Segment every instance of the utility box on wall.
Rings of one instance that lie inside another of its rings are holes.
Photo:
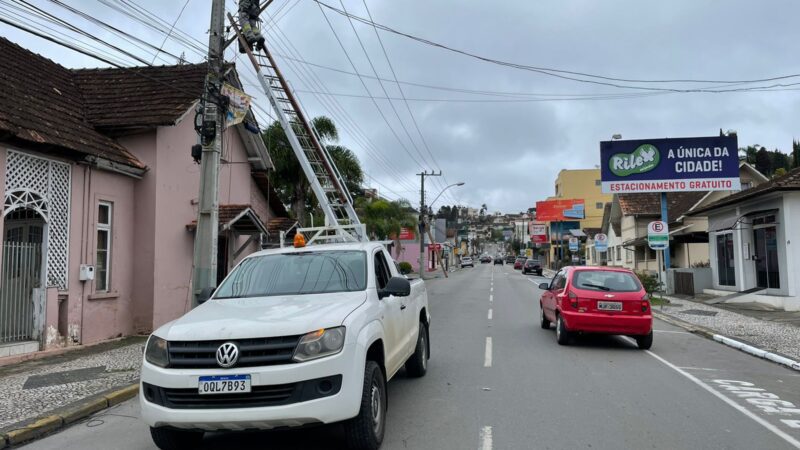
[[[95,276],[95,268],[93,265],[81,264],[79,270],[79,281],[85,281],[94,280]]]

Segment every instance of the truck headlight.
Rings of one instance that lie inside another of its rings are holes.
[[[297,362],[303,362],[339,353],[343,348],[345,337],[345,327],[334,327],[336,328],[322,329],[304,335],[300,340],[296,348],[292,359]]]
[[[145,359],[150,363],[160,367],[167,367],[169,363],[168,346],[168,342],[165,340],[154,335],[151,335],[147,342],[145,350]]]

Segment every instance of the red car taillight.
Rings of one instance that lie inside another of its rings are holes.
[[[568,296],[570,300],[570,304],[572,308],[577,309],[578,307],[578,297],[574,292],[570,291]]]
[[[643,313],[648,311],[648,310],[650,306],[649,298],[650,298],[649,294],[644,294],[646,295],[642,297],[641,304],[641,310]]]

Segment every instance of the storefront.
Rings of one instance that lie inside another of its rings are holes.
[[[709,254],[715,290],[745,293],[740,300],[764,303],[787,310],[800,310],[800,278],[795,275],[800,269],[800,250],[796,249],[800,242],[800,169],[796,169],[787,176],[767,183],[762,188],[745,191],[726,198],[700,210],[695,214],[707,216],[709,221]]]

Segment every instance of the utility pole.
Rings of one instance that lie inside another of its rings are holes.
[[[218,175],[220,160],[223,122],[222,117],[223,111],[220,93],[223,75],[223,53],[225,0],[213,0],[210,25],[208,58],[209,66],[201,105],[202,125],[197,124],[201,137],[202,151],[197,224],[194,249],[192,286],[193,290],[192,307],[198,306],[198,296],[204,289],[216,287],[217,281],[218,210]]]
[[[426,170],[416,175],[421,177],[420,203],[419,226],[420,247],[419,262],[420,278],[424,280],[424,276],[426,268],[424,252],[425,252],[424,238],[426,230],[427,220],[425,201],[425,176],[442,176],[441,169],[438,174],[431,171],[429,174]]]

